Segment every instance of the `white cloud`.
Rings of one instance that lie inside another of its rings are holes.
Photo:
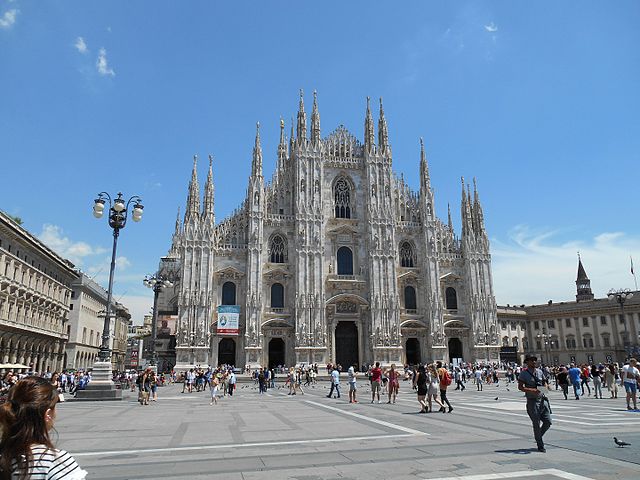
[[[114,292],[114,298],[129,309],[133,323],[137,325],[142,325],[144,316],[152,311],[153,303],[153,292],[149,289],[149,294],[145,296],[133,295],[118,295]]]
[[[0,28],[8,29],[12,27],[16,20],[17,15],[20,11],[17,9],[10,9],[4,13],[0,19]]]
[[[109,67],[107,57],[107,53],[105,48],[100,48],[98,56],[96,63],[96,67],[100,75],[107,76],[115,76],[115,73],[113,69]]]
[[[492,22],[488,25],[484,25],[484,27],[486,31],[491,33],[496,32],[498,31],[498,27]]]
[[[94,255],[98,255],[103,253],[107,250],[101,247],[92,246],[85,242],[79,241],[73,241],[64,235],[62,228],[58,226],[49,224],[44,224],[42,230],[38,237],[41,241],[61,256],[68,259],[77,266],[81,266],[85,258]]]
[[[634,279],[630,272],[630,254],[640,258],[640,238],[634,238],[619,232],[605,232],[586,239],[563,241],[558,240],[559,235],[567,232],[544,230],[535,230],[525,225],[519,225],[512,230],[506,243],[493,239],[492,244],[494,290],[499,304],[538,304],[545,303],[549,300],[560,301],[569,301],[576,298],[577,253],[580,252],[583,264],[591,282],[591,286],[596,297],[604,297],[610,288],[634,288]]]
[[[80,53],[85,54],[88,52],[88,48],[83,38],[81,37],[77,37],[76,41],[74,45],[74,46]]]

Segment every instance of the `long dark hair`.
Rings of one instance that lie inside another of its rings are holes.
[[[32,376],[20,380],[10,389],[5,403],[0,406],[0,480],[11,480],[13,461],[17,462],[17,471],[20,479],[26,479],[33,460],[30,446],[36,444],[41,444],[53,449],[49,434],[49,430],[45,421],[45,414],[48,409],[54,409],[58,399],[58,393],[54,386],[46,379]]]

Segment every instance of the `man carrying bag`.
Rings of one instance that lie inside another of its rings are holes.
[[[518,378],[518,386],[519,390],[525,393],[527,401],[527,412],[532,422],[534,435],[539,452],[546,452],[543,440],[543,436],[551,426],[551,411],[549,401],[545,394],[540,389],[540,387],[548,386],[548,379],[545,377],[540,369],[536,368],[537,357],[530,354],[525,356],[525,363],[527,368],[522,370]]]

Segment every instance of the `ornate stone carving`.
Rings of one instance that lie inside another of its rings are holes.
[[[347,301],[341,301],[336,303],[336,312],[339,313],[356,313],[357,311],[357,306],[355,303]]]

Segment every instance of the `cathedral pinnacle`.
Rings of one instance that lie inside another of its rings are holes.
[[[428,165],[426,157],[423,138],[420,136],[420,178],[421,188],[426,190],[430,188],[430,179]]]
[[[484,232],[485,228],[484,223],[484,219],[483,210],[480,201],[477,186],[476,179],[474,176],[473,180],[474,190],[474,202],[473,209],[477,231],[480,234]]]
[[[375,144],[374,129],[373,124],[373,120],[370,108],[370,97],[367,96],[367,104],[365,122],[365,148],[372,148]]]
[[[192,177],[190,182],[184,221],[186,223],[199,220],[200,205],[199,186],[197,176],[197,155],[193,155],[193,164]]]
[[[381,96],[379,100],[380,104],[380,109],[378,127],[378,143],[380,147],[385,148],[389,146],[388,137],[388,129],[386,119],[384,113],[382,97]]]
[[[300,89],[300,93],[299,108],[297,116],[297,137],[298,141],[302,141],[302,140],[306,139],[307,133],[306,118],[306,114],[304,110],[304,104],[303,91],[304,90]]]
[[[176,236],[180,234],[180,229],[181,225],[180,220],[180,207],[178,207],[177,215],[175,225],[174,235]]]
[[[202,214],[203,218],[214,224],[214,189],[212,168],[213,156],[209,155],[208,157],[209,161],[209,167],[208,174],[205,186],[204,199],[203,212]]]
[[[284,169],[287,155],[287,148],[285,134],[284,130],[285,128],[285,124],[284,120],[280,117],[280,138],[277,151],[278,153],[278,158],[277,169],[281,171]]]
[[[253,151],[252,170],[252,176],[262,176],[262,154],[260,138],[260,125],[258,121],[256,124],[256,132],[255,143]]]
[[[448,226],[450,231],[453,232],[453,224],[452,220],[450,204],[448,202]]]
[[[317,93],[314,89],[313,96],[312,120],[311,127],[311,140],[314,145],[318,145],[320,142],[320,135],[321,137],[320,128],[320,118],[318,110],[317,97]]]

